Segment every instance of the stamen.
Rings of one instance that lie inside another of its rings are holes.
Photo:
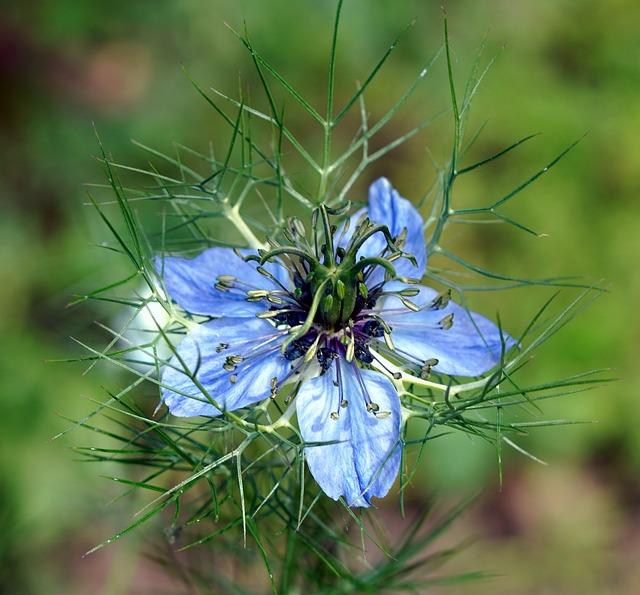
[[[401,295],[405,297],[414,297],[420,294],[420,289],[414,288],[406,288],[402,290],[398,292],[400,296]]]
[[[338,388],[338,404],[337,411],[331,413],[331,418],[335,420],[339,419],[339,413],[340,409],[347,406],[342,404],[346,401],[344,401],[344,389],[342,379],[342,374],[340,362],[340,358],[338,356],[336,359],[336,384]]]
[[[362,394],[364,398],[367,411],[375,414],[379,409],[379,405],[373,402],[370,397],[367,390],[361,375],[360,370],[357,366],[353,366],[356,377],[361,389]]]
[[[233,275],[229,275],[219,275],[217,278],[217,282],[223,285],[227,285],[231,288],[237,279]]]
[[[297,235],[303,238],[306,238],[306,230],[302,222],[298,218],[294,217],[289,220],[292,231]]]
[[[399,297],[399,298],[403,305],[410,310],[414,312],[419,312],[422,308],[404,297],[400,296]]]
[[[260,274],[266,277],[270,280],[275,283],[282,288],[285,292],[289,293],[289,289],[282,284],[272,273],[262,266],[256,267],[256,271]]]
[[[321,370],[321,375],[327,372],[336,358],[338,358],[338,355],[335,351],[328,347],[322,347],[317,350],[316,357],[320,366]]]
[[[270,292],[266,290],[250,290],[246,292],[247,298],[247,299],[251,298],[255,298],[262,299],[268,296]]]
[[[340,235],[337,241],[337,244],[341,244],[344,238],[350,227],[351,223],[351,219],[347,218],[344,222],[342,230]],[[346,251],[342,247],[338,247],[336,252],[342,259]],[[337,251],[342,251],[343,253],[341,256]]]
[[[452,294],[451,289],[448,289],[447,291],[440,294],[431,302],[430,307],[432,310],[436,310],[443,309],[449,304]]]
[[[379,357],[375,357],[375,350],[374,352],[370,352],[372,356],[375,360],[389,375],[393,377],[394,380],[399,380],[402,378],[402,374],[400,372],[390,369],[384,359],[382,359]]]
[[[420,379],[426,380],[429,376],[431,372],[433,367],[439,363],[439,360],[436,358],[431,358],[426,360],[422,366],[420,370]]]
[[[398,235],[395,240],[395,245],[401,250],[404,246],[406,242],[408,231],[406,227],[403,227],[401,231]]]
[[[314,357],[316,354],[318,346],[319,341],[321,337],[321,334],[317,334],[315,341],[312,343],[304,357],[304,362],[307,363],[311,361]]]
[[[453,313],[450,313],[441,320],[440,319],[439,325],[442,330],[448,330],[452,327],[453,323],[454,315]]]

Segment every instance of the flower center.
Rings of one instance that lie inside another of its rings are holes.
[[[354,359],[369,365],[374,359],[368,347],[371,340],[383,337],[390,344],[391,329],[376,315],[375,308],[378,299],[387,293],[383,291],[385,283],[393,278],[408,282],[415,281],[397,277],[393,262],[402,257],[414,261],[413,256],[403,252],[404,234],[394,238],[386,226],[373,224],[367,217],[362,217],[356,224],[351,237],[347,239],[348,222],[338,231],[330,221],[330,215],[340,215],[340,212],[323,206],[314,211],[312,218],[313,233],[311,240],[307,238],[303,224],[297,219],[290,219],[283,233],[287,243],[269,242],[271,250],[258,250],[258,254],[244,258],[258,262],[257,270],[279,288],[275,290],[252,288],[244,291],[247,301],[266,301],[270,306],[257,317],[271,320],[277,327],[288,330],[288,336],[282,344],[282,354],[292,362],[304,356],[306,362],[315,357],[324,372],[340,354],[350,361]],[[241,290],[242,283],[233,277],[225,275],[218,278],[216,288],[227,291]],[[288,271],[289,282],[283,282],[264,266],[268,263],[274,263]],[[408,303],[405,293],[419,290],[404,289],[398,297]],[[365,243],[367,256],[358,256]]]

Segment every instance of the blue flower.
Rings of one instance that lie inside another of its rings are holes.
[[[396,479],[400,464],[402,415],[397,389],[398,368],[425,375],[430,371],[455,376],[480,376],[499,363],[503,349],[511,348],[515,342],[485,318],[454,303],[449,295],[418,284],[426,270],[426,254],[422,217],[383,177],[370,186],[368,204],[337,230],[329,222],[334,213],[323,207],[314,212],[312,238],[307,238],[301,222],[291,219],[283,244],[270,243],[270,251],[236,251],[226,248],[210,248],[193,259],[174,257],[159,258],[157,264],[169,296],[188,314],[210,318],[186,334],[162,375],[162,398],[174,416],[214,416],[258,403],[275,395],[285,383],[291,383],[300,432],[305,442],[305,456],[310,471],[324,492],[334,500],[342,496],[350,506],[370,506],[372,497],[384,497]]]

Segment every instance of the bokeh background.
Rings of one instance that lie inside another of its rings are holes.
[[[180,592],[145,556],[145,544],[163,537],[161,529],[151,527],[85,559],[81,554],[128,521],[132,507],[114,498],[119,492],[102,476],[103,468],[77,462],[72,446],[97,440],[93,436],[74,431],[53,442],[51,438],[69,426],[64,417],[78,418],[91,411],[104,386],[117,383],[106,368],[84,376],[80,367],[50,361],[77,353],[69,336],[92,337],[93,322],[107,316],[96,304],[66,308],[74,293],[89,290],[116,273],[93,245],[107,234],[85,203],[85,182],[102,182],[92,122],[120,161],[143,166],[148,157],[129,143],[132,138],[171,153],[173,140],[201,149],[225,131],[182,73],[182,63],[200,84],[234,94],[240,76],[257,90],[248,54],[223,23],[239,26],[246,19],[254,44],[317,105],[321,106],[334,2],[275,0],[177,0],[171,1],[7,0],[0,25],[0,338],[0,591],[15,594]],[[514,453],[506,457],[503,491],[499,491],[495,450],[483,443],[456,436],[433,442],[413,490],[415,498],[435,491],[444,502],[481,490],[478,503],[457,525],[456,536],[476,535],[478,542],[450,564],[450,569],[483,568],[503,576],[468,587],[468,593],[638,593],[640,582],[640,507],[639,356],[640,244],[640,5],[634,0],[447,1],[460,85],[486,34],[488,57],[498,54],[497,62],[474,104],[474,126],[489,120],[473,154],[482,157],[533,131],[544,133],[501,162],[478,171],[460,189],[463,196],[491,200],[545,164],[566,145],[586,133],[581,143],[554,169],[515,201],[509,212],[549,237],[538,239],[495,226],[452,228],[447,241],[460,253],[495,271],[535,277],[574,274],[605,281],[611,290],[539,352],[528,378],[542,380],[609,366],[620,381],[592,392],[545,404],[545,415],[599,423],[535,430],[525,446],[550,465],[543,467]],[[406,23],[418,17],[366,98],[371,115],[381,114],[442,43],[440,1],[346,0],[337,74],[338,97],[347,97]],[[436,161],[444,161],[451,133],[443,121],[375,166],[357,186],[361,192],[376,175],[388,175],[406,197],[421,196],[434,176],[427,145]],[[545,294],[519,290],[480,298],[472,305],[491,315],[498,307],[506,328],[522,329]],[[435,70],[391,128],[399,133],[448,104],[443,68]]]

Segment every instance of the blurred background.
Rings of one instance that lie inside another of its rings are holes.
[[[129,142],[133,138],[170,153],[174,141],[205,151],[209,140],[228,134],[182,73],[181,63],[200,84],[235,95],[239,75],[258,92],[249,57],[224,22],[240,28],[246,19],[253,42],[316,106],[323,106],[325,72],[334,2],[275,0],[183,0],[177,1],[7,0],[0,25],[0,200],[0,333],[0,592],[46,594],[181,592],[144,555],[146,543],[163,538],[161,529],[150,527],[84,560],[83,552],[128,523],[132,509],[102,475],[105,469],[77,462],[71,446],[96,442],[96,437],[75,430],[54,441],[50,439],[95,407],[92,400],[104,397],[100,387],[118,385],[107,368],[83,376],[80,366],[48,362],[77,352],[69,336],[91,338],[95,322],[109,315],[94,304],[66,308],[74,293],[90,290],[116,274],[93,244],[107,236],[85,201],[85,182],[103,182],[92,122],[119,161],[143,167],[148,157]],[[433,491],[446,502],[480,491],[479,502],[454,529],[458,537],[477,536],[478,542],[450,564],[450,570],[480,568],[502,575],[492,581],[470,585],[465,593],[637,593],[640,582],[640,514],[639,349],[640,249],[640,5],[634,0],[449,1],[447,5],[460,86],[486,34],[487,54],[498,59],[473,105],[472,129],[489,120],[472,153],[480,159],[532,132],[543,133],[511,155],[465,179],[459,195],[488,202],[543,166],[575,139],[587,135],[561,163],[515,200],[508,212],[547,237],[539,239],[498,226],[460,226],[448,232],[448,244],[460,254],[496,272],[534,277],[574,274],[605,281],[610,290],[539,352],[527,378],[542,381],[608,366],[621,381],[585,394],[545,403],[544,415],[598,423],[536,430],[524,446],[549,463],[545,468],[513,452],[506,456],[503,489],[499,489],[495,449],[486,444],[455,435],[432,443],[412,492],[415,500]],[[418,18],[365,98],[372,117],[383,113],[443,42],[440,1],[346,0],[337,69],[338,103],[349,95],[407,23]],[[356,188],[360,194],[377,175],[387,175],[408,198],[421,197],[434,176],[431,160],[445,161],[451,136],[446,118],[367,172]],[[472,306],[492,316],[498,308],[506,329],[522,330],[548,293],[522,290],[475,297]],[[442,61],[390,129],[395,136],[448,105]]]

